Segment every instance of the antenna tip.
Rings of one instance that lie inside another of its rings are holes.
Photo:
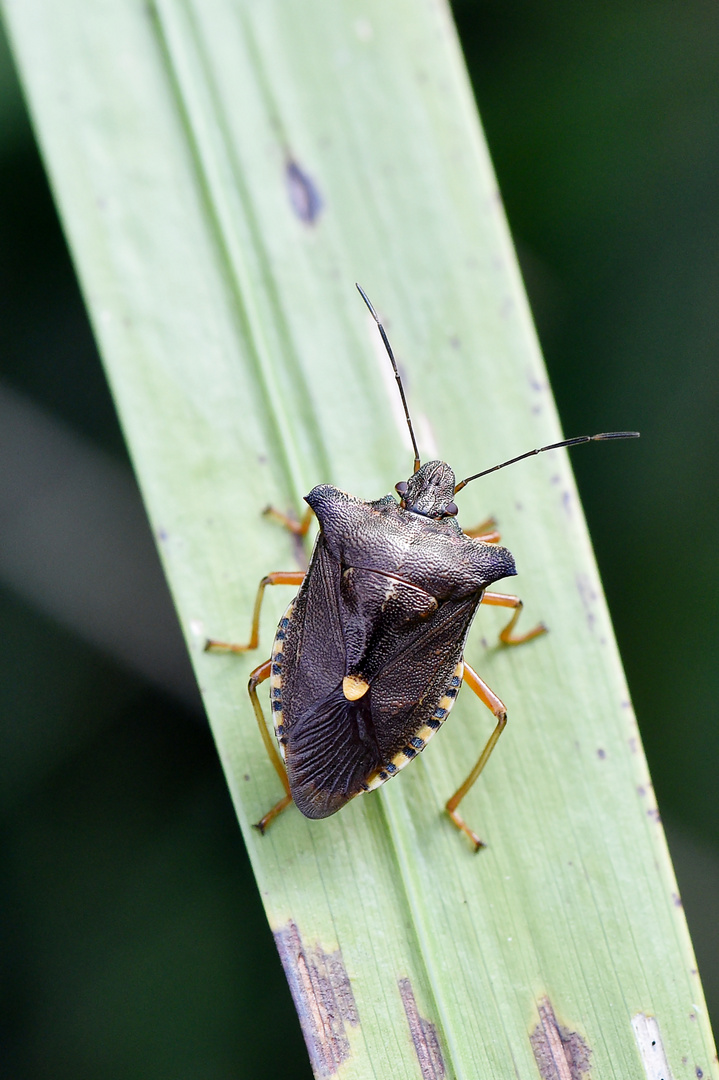
[[[603,441],[617,439],[639,438],[641,433],[630,431],[628,432],[618,432],[600,433],[592,437],[592,441]]]
[[[376,323],[379,325],[379,319],[372,304],[369,299],[366,293],[360,284],[356,282],[355,285]]]

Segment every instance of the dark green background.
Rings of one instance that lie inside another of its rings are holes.
[[[719,861],[716,617],[719,270],[719,10],[714,2],[613,0],[592,4],[456,0],[455,11],[566,433],[639,428],[643,437],[617,459],[596,448],[573,458],[714,1018],[719,1016],[717,904]],[[172,691],[152,686],[88,633],[87,627],[46,604],[2,555],[5,526],[0,523],[0,705],[3,949],[2,1078],[152,1078],[308,1077],[309,1067],[210,737],[181,665]],[[0,50],[0,344],[3,385],[19,390],[93,444],[126,463],[125,451],[8,54]],[[26,475],[7,440],[1,440],[3,475]],[[8,522],[13,498],[3,496],[0,521]]]

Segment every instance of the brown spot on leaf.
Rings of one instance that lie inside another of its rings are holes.
[[[580,1080],[589,1071],[589,1059],[591,1051],[581,1035],[560,1025],[548,998],[544,998],[538,1003],[539,1023],[530,1036],[530,1042],[542,1080]]]
[[[411,983],[407,977],[397,981],[411,1035],[417,1056],[423,1080],[442,1080],[446,1074],[436,1026],[419,1014]]]
[[[309,948],[303,944],[296,924],[291,921],[275,933],[275,940],[299,1018],[315,1076],[322,1077],[334,1075],[351,1054],[347,1027],[358,1027],[359,1021],[355,1000],[340,950],[327,952],[318,944]]]
[[[323,206],[322,198],[316,185],[309,175],[301,168],[297,162],[289,158],[285,164],[285,177],[290,204],[297,217],[306,224],[313,225],[319,216]]]

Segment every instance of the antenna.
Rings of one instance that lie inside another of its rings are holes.
[[[611,432],[609,433],[601,433],[591,436],[580,436],[531,450],[518,456],[468,477],[457,484],[454,490],[455,494],[473,480],[506,467],[524,459],[546,451],[566,447],[571,447],[592,441],[602,441],[633,438],[639,438],[640,432]]]
[[[390,359],[401,398],[414,452],[414,463],[413,474],[420,469],[420,456],[412,425],[404,390],[396,362],[386,333],[371,302],[360,285],[356,283],[357,288],[369,311],[376,323]]]

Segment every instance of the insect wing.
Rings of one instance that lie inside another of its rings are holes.
[[[372,714],[384,768],[391,764],[390,776],[419,752],[433,732],[439,728],[446,717],[457,695],[462,680],[457,675],[468,631],[481,598],[480,594],[467,599],[443,604],[427,625],[417,630],[405,647],[397,650],[373,681],[371,689]]]
[[[449,712],[461,680],[458,674],[464,640],[482,594],[457,602],[447,602],[427,621],[411,630],[374,669],[369,690],[356,700],[346,700],[341,681],[347,673],[347,638],[340,587],[342,569],[320,534],[305,581],[284,627],[280,629],[273,659],[273,709],[285,757],[293,800],[306,817],[319,818],[331,815],[353,797],[388,778],[414,756]],[[378,649],[387,644],[379,635]]]
[[[347,701],[342,690],[342,681],[346,671],[346,650],[340,615],[339,593],[341,569],[320,535],[305,579],[284,632],[281,655],[275,677],[281,684],[279,719],[291,792],[298,809],[309,818],[323,818],[339,810],[350,798],[366,789],[366,778],[379,767],[380,759],[371,723],[369,700]]]

